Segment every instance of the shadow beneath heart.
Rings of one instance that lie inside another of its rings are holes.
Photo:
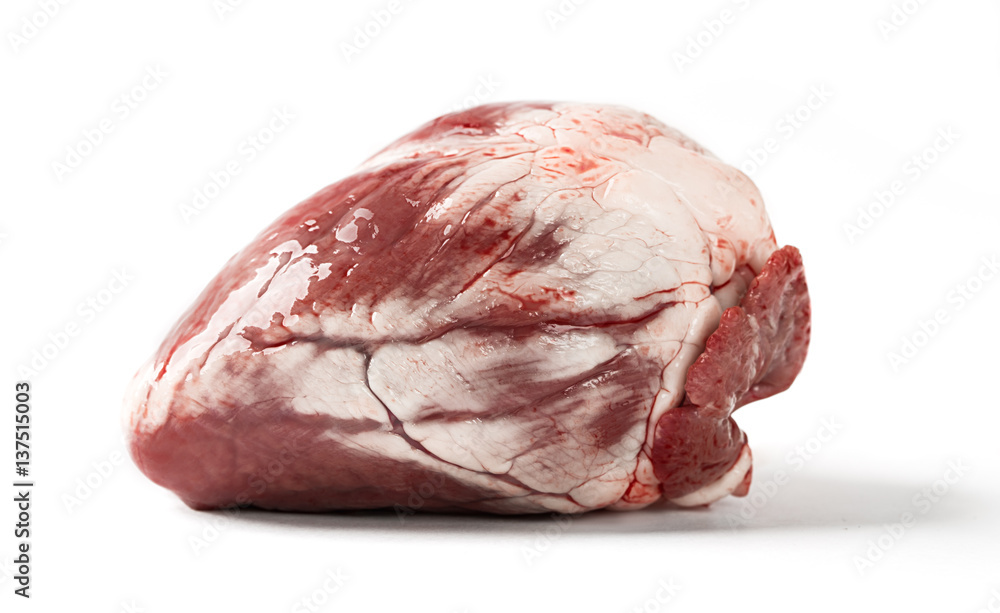
[[[437,533],[483,535],[532,535],[540,531],[571,532],[575,534],[646,534],[680,532],[790,531],[821,528],[837,529],[862,528],[898,522],[905,511],[913,514],[918,523],[957,523],[990,515],[984,510],[988,503],[955,488],[939,498],[931,492],[922,492],[932,483],[901,483],[837,478],[803,472],[794,475],[783,485],[768,489],[766,484],[755,485],[747,498],[727,498],[708,507],[680,508],[667,504],[660,504],[634,511],[598,511],[574,516],[553,514],[506,516],[474,514],[399,514],[391,510],[340,512],[317,514],[272,512],[253,509],[237,511],[211,511],[210,515],[228,516],[238,524],[262,524],[279,529],[315,531],[319,530],[387,533]]]

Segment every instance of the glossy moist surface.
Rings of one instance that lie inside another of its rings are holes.
[[[126,400],[125,423],[132,456],[142,471],[197,509],[249,504],[268,509],[313,511],[385,507],[513,513],[641,507],[662,498],[690,506],[748,491],[752,461],[745,437],[729,416],[735,407],[785,389],[801,368],[809,338],[809,301],[798,251],[778,248],[760,195],[749,180],[678,132],[647,115],[619,107],[553,103],[512,103],[485,106],[439,118],[389,146],[350,175],[290,210],[229,261],[137,375]]]

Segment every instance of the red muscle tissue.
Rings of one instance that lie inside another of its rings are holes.
[[[760,195],[750,180],[677,131],[647,115],[620,107],[557,103],[503,103],[439,117],[378,153],[356,172],[288,211],[229,261],[175,327],[129,389],[124,420],[132,456],[142,472],[198,510],[247,504],[266,509],[306,511],[391,507],[519,513],[639,508],[662,498],[687,507],[748,491],[752,461],[746,437],[730,416],[736,408],[787,389],[801,369],[809,342],[810,306],[800,253],[793,247],[778,248]]]

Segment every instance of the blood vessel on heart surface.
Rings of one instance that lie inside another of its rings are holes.
[[[638,508],[663,499],[688,507],[749,491],[752,460],[745,436],[730,416],[734,408],[787,389],[803,365],[810,335],[810,306],[800,253],[793,247],[778,248],[761,196],[750,180],[677,131],[643,113],[620,107],[561,103],[502,103],[442,116],[390,145],[345,178],[289,210],[230,260],[181,319],[129,388],[124,419],[131,455],[142,472],[198,510],[250,505],[266,509],[306,511],[391,507],[519,513]]]

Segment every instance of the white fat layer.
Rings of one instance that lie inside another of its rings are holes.
[[[507,476],[537,492],[567,494],[585,507],[605,506],[622,496],[644,436],[644,424],[636,420],[621,439],[610,447],[588,434],[593,417],[614,401],[615,387],[593,385],[565,399],[540,397],[534,388],[549,386],[557,392],[575,381],[585,386],[595,370],[620,352],[611,336],[598,330],[576,329],[535,334],[527,338],[513,339],[502,333],[484,335],[460,329],[424,344],[389,344],[374,353],[369,373],[372,389],[405,426],[405,432],[438,458],[468,470]]]

